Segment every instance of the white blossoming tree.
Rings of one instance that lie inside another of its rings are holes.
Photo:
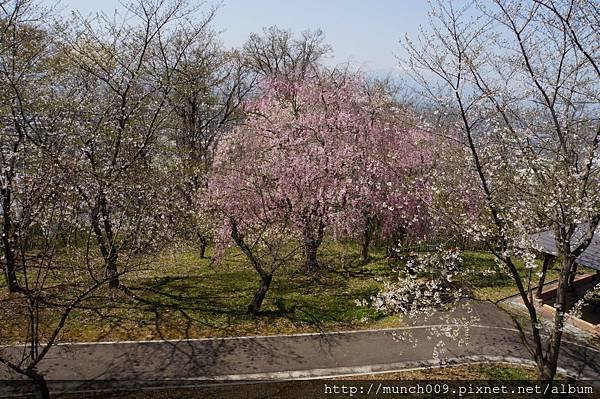
[[[491,0],[470,2],[435,2],[431,10],[429,28],[422,29],[417,41],[407,40],[408,66],[417,82],[423,87],[422,93],[437,110],[435,129],[460,141],[463,145],[465,159],[469,159],[468,167],[458,168],[464,176],[473,176],[478,187],[479,211],[477,218],[453,216],[449,222],[473,238],[484,242],[511,276],[529,315],[529,327],[516,322],[528,351],[536,363],[539,378],[550,384],[556,373],[566,311],[566,295],[577,257],[588,247],[600,220],[600,192],[598,182],[598,151],[600,127],[597,117],[600,95],[600,34],[598,30],[598,4],[591,1],[535,1]],[[558,285],[555,303],[556,313],[545,338],[533,294],[538,270],[529,235],[542,229],[551,229],[554,233],[561,262],[558,272]],[[436,171],[441,181],[455,181],[449,168]],[[517,266],[520,261],[524,263],[527,272],[522,273]],[[582,237],[573,237],[578,228],[583,230]]]

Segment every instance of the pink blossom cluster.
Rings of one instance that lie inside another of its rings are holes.
[[[307,250],[320,245],[326,230],[335,235],[355,235],[365,223],[365,217],[377,221],[380,234],[391,234],[399,229],[422,227],[419,203],[427,186],[424,172],[434,159],[434,148],[428,135],[419,129],[416,119],[408,112],[400,109],[384,90],[369,88],[359,77],[346,74],[333,75],[296,81],[271,78],[264,82],[261,96],[245,104],[246,120],[219,147],[208,189],[209,203],[212,210],[217,210],[223,221],[220,237],[226,243],[232,217],[243,232],[263,231],[283,223],[293,226],[287,233],[300,239]]]

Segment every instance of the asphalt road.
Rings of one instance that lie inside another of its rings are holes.
[[[468,339],[463,342],[466,330],[453,324],[459,320],[448,319],[444,316],[432,318],[429,326],[413,326],[397,329],[301,335],[167,341],[62,344],[53,347],[38,369],[49,379],[51,390],[98,389],[109,387],[128,387],[141,385],[168,384],[180,385],[187,382],[212,380],[227,381],[314,378],[407,369],[432,365],[490,360],[516,362],[530,360],[509,318],[490,303],[474,303],[473,313],[480,319],[468,328]],[[564,342],[560,367],[580,379],[600,380],[600,351],[574,343]],[[7,369],[0,367],[0,380],[22,378]],[[21,348],[9,347],[0,349],[5,356],[17,357]],[[0,389],[0,397],[16,390],[14,384],[4,384]],[[443,340],[443,351],[439,359],[434,356],[434,347]],[[469,314],[464,312],[458,315],[461,320]],[[460,340],[447,337],[456,333]]]

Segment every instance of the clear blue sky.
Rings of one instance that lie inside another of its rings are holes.
[[[399,41],[407,33],[415,35],[419,25],[426,23],[427,0],[282,0],[224,0],[218,12],[213,27],[222,32],[221,37],[226,47],[236,47],[242,44],[251,32],[259,32],[263,27],[274,25],[297,32],[307,29],[321,28],[325,33],[327,42],[334,48],[334,56],[328,63],[333,64],[349,61],[364,70],[379,74],[400,73],[395,55],[402,56],[403,51]],[[84,15],[102,11],[110,13],[119,6],[119,0],[61,0],[61,7],[67,14],[70,9],[77,9]],[[54,4],[53,0],[42,0],[48,4]],[[217,1],[208,0],[207,4],[217,4]]]

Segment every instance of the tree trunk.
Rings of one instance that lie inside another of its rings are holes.
[[[115,245],[110,216],[105,196],[101,193],[99,196],[97,205],[91,210],[91,222],[95,237],[105,264],[105,277],[109,279],[109,288],[118,288],[120,285],[117,262],[118,260],[118,253]],[[103,223],[100,225],[100,213],[102,211]]]
[[[199,233],[197,233],[198,238],[199,242],[199,254],[201,259],[205,259],[206,257],[205,255],[208,244],[208,240],[207,239],[203,234]]]
[[[265,271],[261,263],[260,259],[256,257],[251,248],[245,243],[243,236],[239,233],[236,222],[234,218],[230,218],[231,228],[231,236],[234,241],[244,253],[260,277],[260,285],[255,294],[251,303],[248,305],[247,312],[254,317],[259,313],[262,303],[271,283],[272,279],[273,271],[269,272]]]
[[[575,288],[574,283],[576,276],[578,266],[577,263],[574,263],[570,272],[568,280],[568,289],[574,291]]]
[[[368,263],[369,259],[369,252],[370,244],[372,240],[374,228],[372,218],[366,215],[365,224],[365,228],[363,234],[363,238],[361,252],[361,258],[363,263]]]
[[[394,249],[394,245],[395,239],[391,238],[388,238],[386,241],[386,256],[391,259],[395,259],[396,258],[396,254]]]
[[[34,398],[39,399],[50,399],[50,395],[46,380],[43,375],[34,370],[28,370],[25,374],[32,379],[35,385],[35,391],[33,392]]]
[[[551,393],[550,393],[552,389],[552,385],[554,378],[556,370],[556,366],[554,366],[554,373],[551,367],[546,363],[541,369],[541,371],[538,370],[538,378],[542,385],[541,388],[542,392],[547,392],[543,396],[544,398],[548,398],[552,397]]]
[[[304,267],[305,271],[310,273],[315,272],[319,268],[317,256],[318,246],[315,242],[305,243],[306,258]]]
[[[541,298],[542,293],[546,275],[548,269],[553,262],[554,262],[555,258],[553,255],[549,254],[544,254],[544,259],[542,269],[542,274],[541,274],[536,295],[537,298]]]
[[[105,234],[109,248],[108,257],[106,260],[106,275],[109,280],[109,288],[118,288],[120,285],[117,266],[118,254],[116,247],[115,237],[113,232],[110,212],[106,196],[102,195],[100,199],[100,205],[103,218],[103,225]]]
[[[40,399],[50,399],[50,395],[48,387],[46,382],[44,378],[42,377],[36,381],[37,389],[35,396]]]
[[[568,279],[575,263],[575,258],[568,251],[562,251],[569,255],[564,255],[561,273],[559,274],[559,278],[554,307],[555,307],[554,326],[550,335],[550,341],[548,346],[548,350],[546,354],[545,361],[538,365],[538,375],[540,380],[544,381],[545,386],[551,385],[555,377],[557,368],[564,323],[564,317],[566,310],[566,304],[568,284]],[[549,395],[544,396],[549,398]]]
[[[106,278],[109,279],[109,288],[116,288],[120,287],[120,283],[119,279],[117,263],[118,258],[118,254],[114,248],[115,247],[111,247],[108,258],[106,260]]]
[[[2,189],[2,203],[3,219],[2,242],[4,254],[4,265],[5,275],[9,292],[21,292],[23,291],[18,282],[16,274],[16,260],[14,244],[13,225],[11,215],[11,188]]]
[[[320,222],[316,232],[309,228],[304,229],[304,248],[306,256],[305,262],[304,269],[307,273],[312,273],[319,269],[317,254],[319,246],[322,242],[324,234],[324,224]]]
[[[387,256],[392,259],[396,259],[398,254],[396,250],[404,240],[406,229],[402,228],[395,233],[393,233],[391,238],[387,240],[387,249],[386,247]]]
[[[370,238],[364,237],[363,239],[361,251],[361,259],[364,264],[368,263],[370,258],[369,254],[370,242]]]
[[[266,274],[261,277],[260,284],[251,302],[248,306],[247,310],[249,314],[250,314],[254,317],[256,317],[260,311],[263,301],[270,286],[272,279],[272,274]]]

